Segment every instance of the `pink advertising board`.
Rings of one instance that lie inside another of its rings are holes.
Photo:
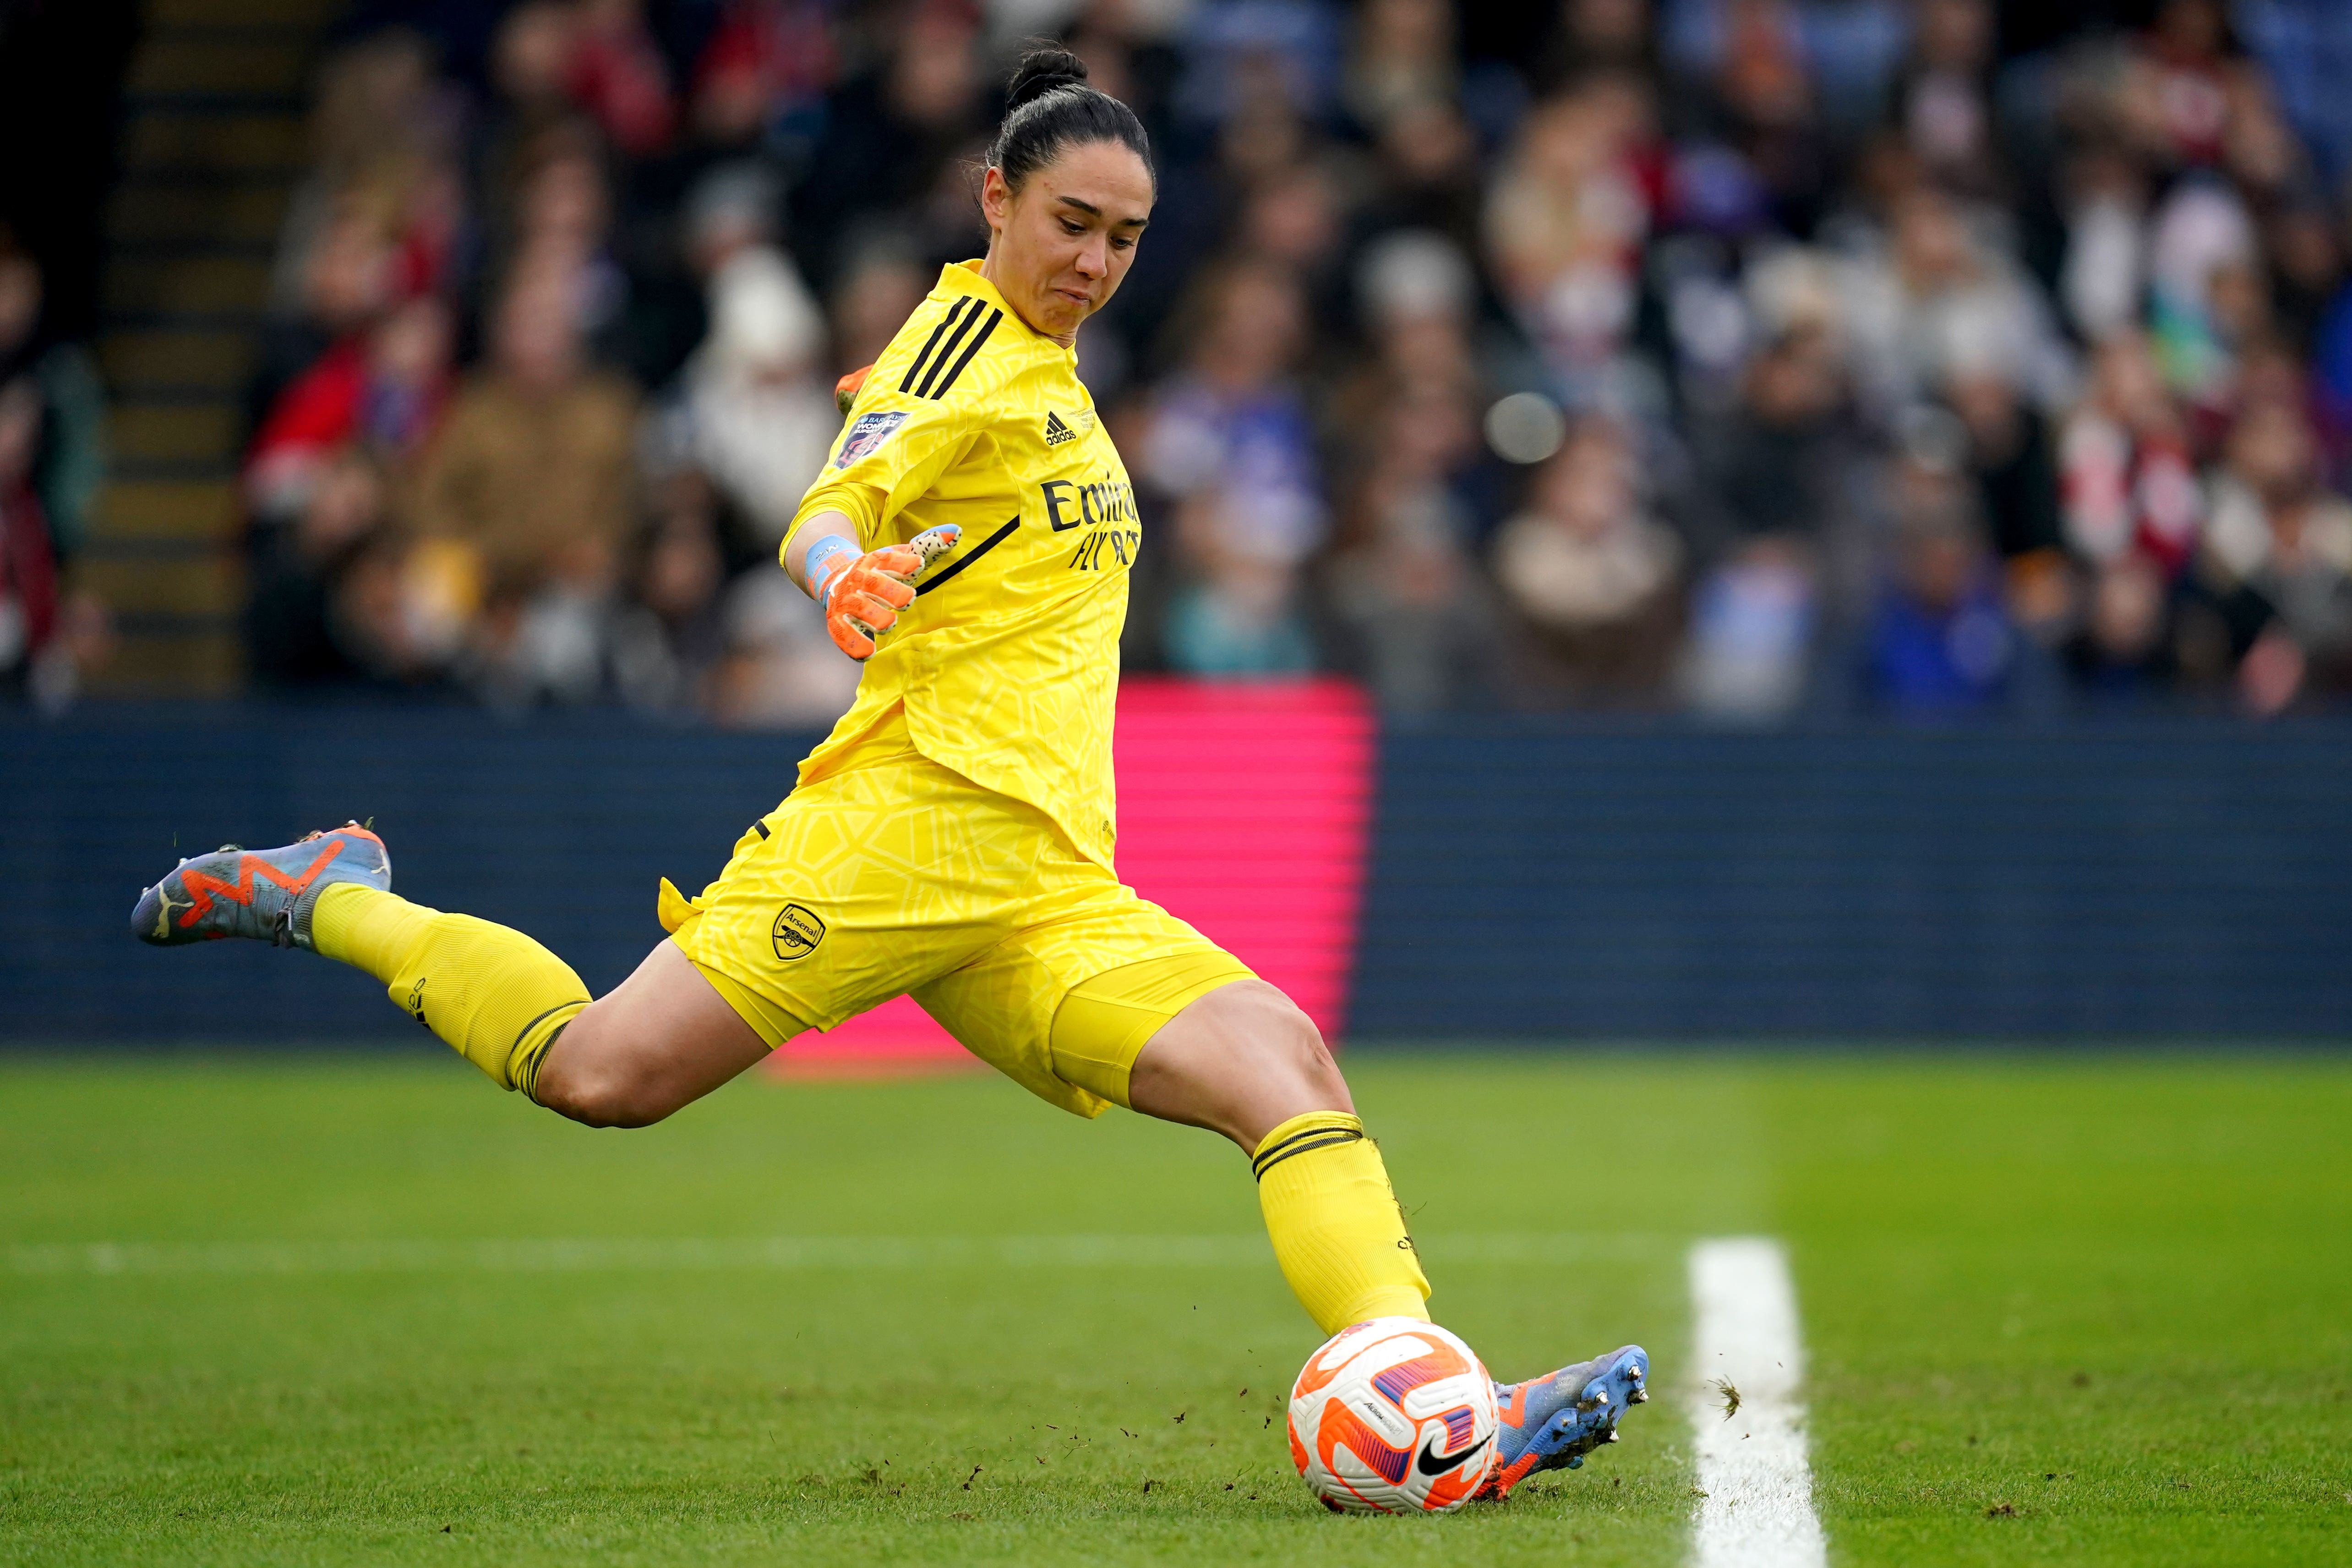
[[[1131,677],[1121,688],[1115,740],[1118,793],[1118,873],[1146,897],[1184,918],[1290,995],[1334,1042],[1343,1036],[1370,822],[1375,734],[1370,707],[1356,687],[1334,680],[1250,684]],[[778,1050],[772,1065],[784,1073],[886,1072],[971,1060],[910,998],[901,997],[823,1033],[805,1033]]]

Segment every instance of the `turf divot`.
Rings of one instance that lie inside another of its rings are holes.
[[[1811,1477],[1803,1426],[1801,1339],[1794,1291],[1782,1249],[1769,1238],[1702,1240],[1689,1253],[1689,1269],[1696,1330],[1696,1387],[1690,1403],[1700,1493],[1692,1561],[1700,1568],[1820,1568],[1825,1562],[1824,1540],[1812,1503]]]

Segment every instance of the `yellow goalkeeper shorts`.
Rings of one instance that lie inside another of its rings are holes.
[[[664,880],[658,913],[674,942],[772,1048],[803,1027],[824,1028],[907,994],[973,1054],[1047,1100],[1086,1117],[1126,1100],[1127,1074],[1151,1032],[1193,999],[1253,973],[1199,932],[1084,858],[1044,811],[979,785],[921,755],[895,718],[878,728],[842,767],[802,786],[741,837],[721,876],[690,901]]]

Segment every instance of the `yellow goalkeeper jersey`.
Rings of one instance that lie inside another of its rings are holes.
[[[1076,372],[1076,353],[1029,329],[971,261],[944,267],[938,285],[875,363],[824,468],[803,500],[795,522],[831,509],[854,520],[864,550],[907,542],[924,530],[952,522],[963,529],[960,548],[935,564],[864,669],[856,703],[800,767],[803,784],[841,769],[895,708],[903,707],[906,732],[920,753],[982,785],[1044,810],[1089,858],[1109,867],[1116,836],[1111,742],[1120,637],[1141,524],[1128,474]]]

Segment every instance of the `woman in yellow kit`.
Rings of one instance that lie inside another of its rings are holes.
[[[382,841],[354,825],[263,853],[232,847],[184,862],[143,894],[132,921],[142,941],[174,945],[236,934],[313,950],[371,972],[399,1004],[501,1085],[594,1127],[648,1125],[735,1077],[785,1040],[908,993],[968,1048],[1045,1100],[1087,1117],[1111,1104],[1222,1132],[1250,1155],[1278,1264],[1325,1333],[1375,1316],[1425,1317],[1426,1284],[1375,1147],[1317,1029],[1278,989],[1115,878],[1111,736],[1120,630],[1141,526],[1124,467],[1076,372],[1075,333],[1125,278],[1157,193],[1145,133],[1128,107],[1086,85],[1084,65],[1061,49],[1036,48],[1022,60],[982,179],[990,247],[982,260],[951,266],[865,377],[828,463],[808,492],[782,552],[785,571],[823,604],[834,639],[865,667],[856,704],[806,761],[792,795],[743,837],[719,879],[691,901],[661,885],[662,941],[625,983],[597,1000],[555,954],[518,931],[397,898]],[[1604,1443],[1647,1376],[1643,1353],[1631,1346],[1498,1392],[1504,1415],[1496,1492]]]

